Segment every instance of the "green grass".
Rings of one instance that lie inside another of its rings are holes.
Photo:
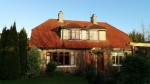
[[[0,84],[88,84],[88,83],[84,78],[78,77],[71,77],[67,76],[69,77],[41,77],[35,78],[24,80],[6,80],[4,81],[0,80]]]

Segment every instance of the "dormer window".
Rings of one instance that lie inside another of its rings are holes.
[[[99,33],[99,40],[101,41],[105,41],[106,39],[106,30],[100,30]]]
[[[70,31],[70,39],[75,40],[76,39],[77,40],[81,39],[81,31],[77,29],[73,29],[71,30]]]
[[[64,40],[84,40],[99,41],[105,41],[106,39],[106,29],[93,29],[79,28],[64,28],[62,29],[61,30],[61,39]]]
[[[98,31],[96,30],[90,30],[90,40],[98,40]]]
[[[67,29],[62,29],[61,32],[61,39],[68,40],[69,38],[69,30]]]

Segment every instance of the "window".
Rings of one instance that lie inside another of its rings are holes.
[[[72,52],[70,53],[71,57],[71,65],[74,65],[75,63],[75,58],[74,54],[75,56],[74,52]]]
[[[48,64],[50,62],[51,58],[50,59],[51,54],[52,53],[48,52],[46,54],[46,63]]]
[[[96,40],[105,41],[106,39],[106,31],[104,30],[91,29],[89,30],[83,29],[79,29],[75,28],[77,29],[73,28],[75,29],[62,29],[61,32],[61,39],[66,40]]]
[[[73,51],[72,53],[66,52],[53,52],[51,56],[47,56],[47,58],[45,59],[49,60],[53,60],[58,66],[61,65],[75,65],[75,59]],[[47,62],[49,62],[48,60]]]
[[[53,55],[52,59],[56,64],[58,59],[57,56],[57,52],[54,52]]]
[[[122,60],[123,62],[123,53],[115,52],[113,52],[112,55],[112,60],[113,66],[121,66]]]
[[[64,65],[69,65],[70,64],[69,61],[70,61],[69,58],[69,53],[65,53],[65,57],[64,62],[65,60]]]
[[[93,40],[98,40],[98,32],[97,31],[93,31]]]
[[[77,39],[77,40],[81,39],[81,31],[79,30],[69,30],[71,31],[70,34],[70,39]]]
[[[99,40],[101,41],[105,41],[106,39],[106,31],[99,31]]]
[[[89,40],[89,31],[86,31],[86,39]]]
[[[69,30],[68,29],[64,29],[60,31],[62,32],[61,35],[61,39],[66,40],[70,39],[69,38]]]
[[[58,65],[63,65],[63,52],[60,52],[59,55],[59,60]]]
[[[91,30],[90,33],[90,40],[98,40],[98,32],[95,30]]]

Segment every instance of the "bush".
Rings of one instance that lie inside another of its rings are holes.
[[[96,68],[94,68],[94,66],[90,64],[87,64],[87,66],[85,72],[86,72],[85,75],[87,80],[90,81],[96,76]]]
[[[90,84],[111,84],[109,83],[114,84],[116,84],[116,80],[113,78],[108,76],[107,73],[98,71],[97,72],[96,74],[96,69],[93,65],[89,64],[88,63],[86,70],[85,69],[86,73],[86,76],[85,74],[86,78]],[[112,74],[112,73],[111,72],[111,74]]]
[[[120,83],[123,84],[130,84],[128,83],[133,84],[143,84],[147,83],[147,84],[149,83],[150,73],[150,63],[146,58],[139,56],[135,55],[137,56],[130,56],[126,58],[122,64],[121,70],[120,73],[121,74],[120,77]]]
[[[27,75],[30,77],[34,77],[39,76],[40,72],[40,54],[37,48],[36,47],[32,47],[28,52],[27,57]]]
[[[46,69],[46,74],[50,76],[52,76],[54,71],[55,71],[56,67],[56,64],[52,61],[48,63]]]

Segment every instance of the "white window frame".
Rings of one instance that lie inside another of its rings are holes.
[[[119,58],[122,57],[122,60],[124,56],[122,52],[112,52],[112,66],[122,66],[120,63],[121,59]],[[113,59],[114,56],[115,59]],[[118,63],[117,61],[118,59]]]

